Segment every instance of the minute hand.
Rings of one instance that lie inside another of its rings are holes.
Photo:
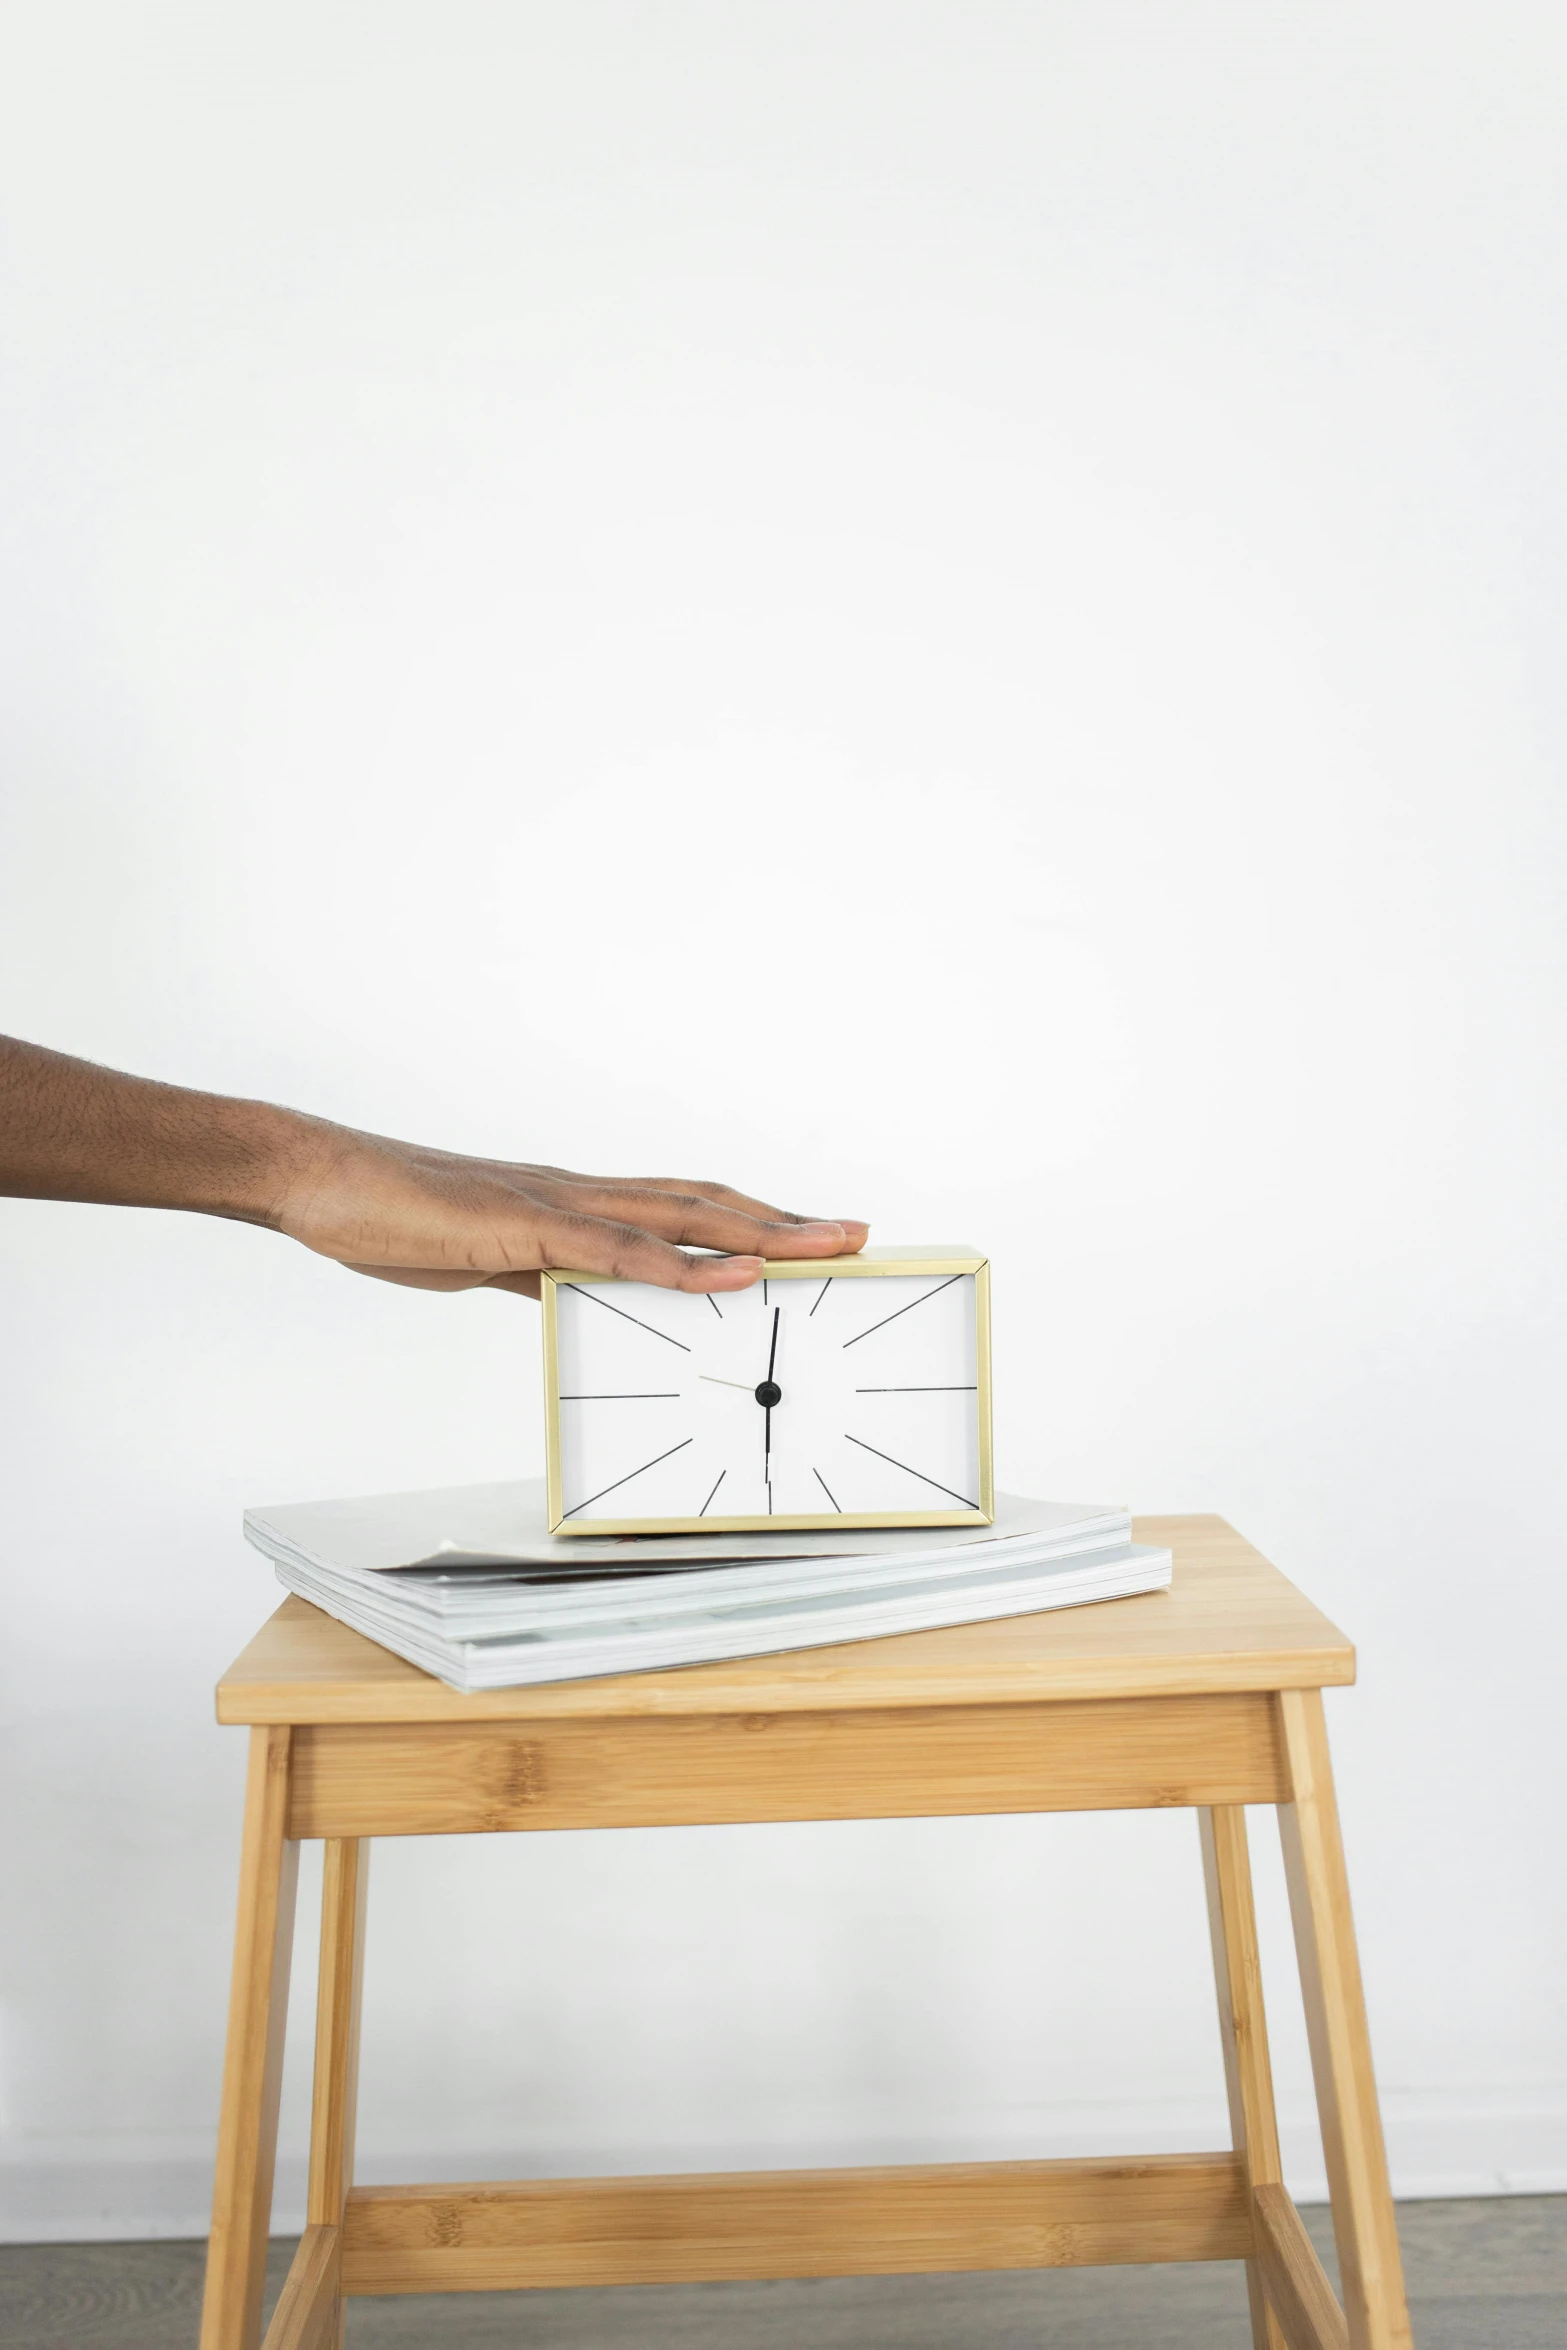
[[[779,1335],[780,1309],[774,1308],[773,1325],[766,1384],[764,1391],[770,1399],[764,1407],[764,1478],[767,1486],[769,1515],[771,1515],[770,1443],[772,1400],[778,1394],[773,1378]]]

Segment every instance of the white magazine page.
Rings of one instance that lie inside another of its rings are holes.
[[[1000,1575],[954,1590],[887,1593],[808,1609],[722,1609],[690,1614],[659,1624],[624,1621],[611,1632],[594,1637],[531,1634],[491,1642],[447,1641],[384,1618],[375,1603],[376,1579],[366,1577],[349,1603],[328,1592],[311,1594],[329,1611],[457,1688],[498,1687],[639,1671],[864,1639],[1118,1598],[1165,1587],[1170,1580],[1171,1553],[1131,1546],[1117,1555],[1081,1564],[1074,1575]]]
[[[944,1551],[835,1558],[719,1563],[683,1572],[667,1567],[653,1574],[606,1574],[540,1582],[532,1569],[516,1570],[508,1581],[495,1570],[457,1571],[433,1583],[398,1572],[367,1574],[278,1557],[273,1564],[287,1568],[290,1586],[308,1596],[329,1591],[393,1612],[408,1623],[424,1623],[443,1637],[483,1637],[482,1626],[503,1630],[708,1609],[730,1603],[771,1605],[819,1595],[828,1599],[962,1578],[970,1582],[1021,1568],[1034,1573],[1077,1569],[1087,1561],[1123,1554],[1131,1537],[1123,1518],[1102,1533],[1016,1541]]]
[[[715,1564],[748,1559],[886,1555],[1064,1532],[1125,1519],[1118,1508],[1050,1503],[998,1495],[993,1526],[736,1535],[631,1536],[561,1540],[547,1532],[544,1481],[536,1479],[428,1491],[258,1507],[245,1511],[246,1538],[270,1557],[363,1572],[426,1566],[544,1565],[566,1571],[602,1565],[651,1571],[667,1565]]]

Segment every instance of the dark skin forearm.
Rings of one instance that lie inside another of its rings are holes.
[[[16,1039],[0,1038],[0,1193],[16,1196],[190,1210],[276,1226],[291,1175],[305,1158],[317,1123],[268,1104],[214,1095],[135,1077]]]
[[[863,1248],[868,1228],[857,1220],[811,1221],[721,1186],[663,1178],[598,1178],[551,1167],[466,1157],[365,1133],[269,1104],[190,1090],[130,1076],[17,1040],[0,1038],[0,1194],[188,1210],[264,1224],[355,1270],[409,1285],[446,1289],[493,1286],[537,1296],[539,1269],[559,1265],[694,1291],[736,1290],[756,1281],[766,1258],[826,1257]],[[689,1248],[727,1252],[693,1257]]]

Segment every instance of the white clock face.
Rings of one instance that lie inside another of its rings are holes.
[[[926,1517],[982,1509],[975,1274],[821,1276],[805,1277],[771,1278],[749,1290],[713,1297],[626,1283],[558,1283],[556,1294],[561,1524],[854,1516]]]

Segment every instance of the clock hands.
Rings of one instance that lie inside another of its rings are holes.
[[[768,1515],[772,1514],[770,1466],[771,1444],[771,1415],[773,1407],[782,1400],[782,1391],[774,1380],[780,1334],[781,1308],[773,1308],[767,1373],[763,1380],[754,1385],[713,1374],[698,1374],[698,1380],[707,1383],[724,1385],[752,1395],[764,1412],[764,1480],[768,1494]]]
[[[771,1415],[773,1407],[781,1400],[781,1391],[773,1378],[778,1345],[781,1308],[774,1308],[772,1332],[767,1373],[765,1379],[755,1388],[755,1398],[764,1408],[764,1476],[768,1498],[768,1514],[772,1515],[772,1497],[770,1471]]]
[[[698,1374],[699,1379],[708,1383],[724,1384],[753,1394],[756,1401],[763,1406],[770,1419],[771,1408],[781,1400],[782,1391],[777,1386],[773,1378],[778,1346],[781,1309],[775,1307],[773,1311],[772,1332],[767,1372],[762,1382],[752,1387],[749,1383],[730,1380],[713,1374]]]

